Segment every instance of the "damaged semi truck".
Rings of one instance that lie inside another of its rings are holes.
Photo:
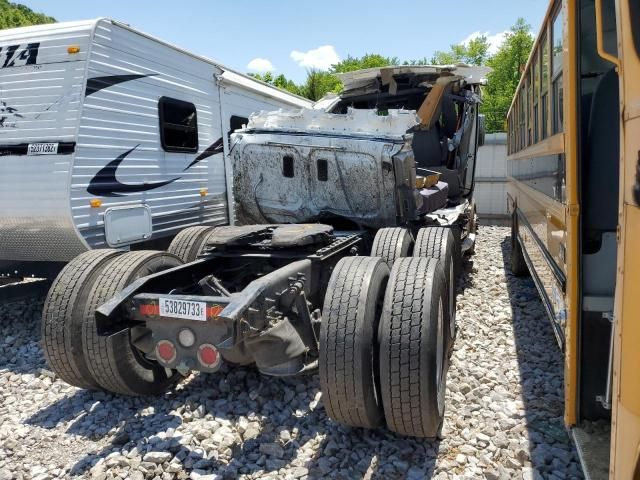
[[[253,365],[265,375],[294,376],[318,370],[325,409],[333,420],[350,426],[374,428],[385,425],[400,435],[436,437],[442,424],[448,358],[455,335],[455,285],[463,254],[474,249],[476,218],[472,199],[476,152],[484,134],[478,110],[486,68],[459,66],[413,66],[363,70],[342,75],[343,93],[320,100],[314,109],[255,113],[244,127],[232,135],[228,163],[233,174],[236,226],[194,227],[179,232],[167,252],[96,250],[78,256],[61,272],[49,292],[43,315],[43,345],[49,365],[63,380],[80,387],[131,395],[160,394],[190,371],[217,372],[222,366]]]

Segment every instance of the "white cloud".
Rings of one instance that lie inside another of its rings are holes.
[[[477,38],[481,36],[486,36],[489,47],[488,54],[495,54],[498,50],[504,40],[506,35],[510,31],[507,30],[491,35],[490,32],[483,32],[477,31],[472,33],[465,38],[459,43],[466,45],[472,40]]]
[[[290,56],[299,66],[309,68],[323,70],[327,70],[334,64],[338,63],[340,59],[335,49],[332,45],[325,45],[317,48],[309,50],[305,52],[294,50],[290,53]]]
[[[262,58],[253,58],[248,64],[246,68],[252,71],[261,72],[273,71],[275,68],[269,59]]]

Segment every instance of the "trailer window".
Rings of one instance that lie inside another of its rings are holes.
[[[248,118],[234,115],[230,117],[230,132],[234,132],[234,131],[242,128],[243,126],[248,124]]]
[[[239,116],[233,115],[230,118],[230,126],[228,135],[229,137],[229,143],[230,141],[230,137],[233,132],[239,129],[242,129],[244,125],[248,125],[248,118]]]
[[[195,104],[167,97],[161,97],[158,104],[159,112],[161,144],[164,150],[168,152],[197,152],[198,147],[197,117]]]

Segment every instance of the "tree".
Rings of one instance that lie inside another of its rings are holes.
[[[436,65],[446,65],[464,63],[471,65],[483,65],[487,60],[489,56],[489,44],[486,36],[479,36],[472,39],[466,44],[457,44],[451,45],[449,52],[439,51],[435,52],[431,60],[431,64]]]
[[[297,85],[293,81],[288,79],[282,74],[274,77],[272,73],[268,71],[263,74],[257,73],[249,73],[248,75],[252,77],[281,89],[298,95],[302,95],[301,91],[301,87]]]
[[[0,29],[4,29],[48,23],[52,23],[56,21],[54,18],[35,12],[23,5],[10,2],[7,0],[0,0]]]
[[[484,89],[483,104],[481,110],[486,115],[487,121],[486,128],[488,132],[502,131],[506,130],[506,115],[511,103],[521,76],[521,71],[526,63],[533,46],[534,39],[530,31],[530,27],[523,18],[519,18],[516,23],[507,34],[504,41],[495,55],[490,58],[487,63],[493,70],[487,76],[488,84]]]
[[[347,58],[332,66],[330,70],[331,73],[344,73],[357,70],[382,67],[399,64],[399,61],[397,57],[387,57],[377,54],[366,54],[361,57],[353,57],[349,55]]]
[[[300,86],[300,93],[305,97],[311,100],[316,101],[331,92],[338,93],[342,90],[342,84],[338,78],[331,72],[315,70],[309,70],[304,84]]]

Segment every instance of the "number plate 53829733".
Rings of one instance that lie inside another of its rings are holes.
[[[159,308],[160,316],[174,318],[202,321],[206,321],[207,317],[207,310],[205,302],[190,301],[170,298],[159,298]]]

